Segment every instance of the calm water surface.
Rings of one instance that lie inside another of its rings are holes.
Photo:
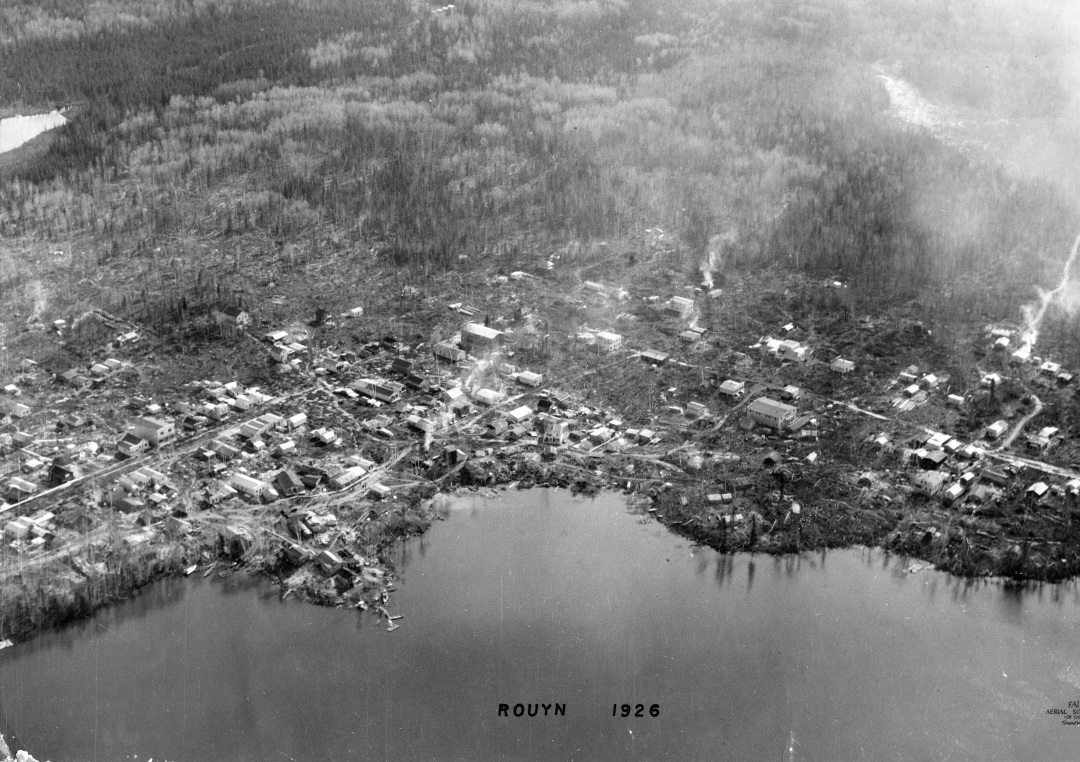
[[[488,499],[462,497],[447,504],[447,520],[402,549],[403,577],[391,609],[406,616],[393,634],[369,615],[280,601],[276,590],[248,578],[171,580],[82,624],[0,652],[0,729],[45,760],[83,760],[782,760],[793,739],[796,760],[990,760],[1077,759],[1080,730],[1045,712],[1080,699],[1080,611],[1076,586],[1055,586],[1020,595],[988,582],[971,584],[933,572],[905,573],[909,563],[864,549],[786,558],[717,555],[684,542],[628,510],[618,495],[578,500],[564,492],[537,490]],[[499,718],[498,703],[564,702],[566,717]],[[660,718],[612,718],[615,702],[660,704]]]
[[[49,113],[25,116],[17,116],[0,119],[0,153],[12,150],[24,144],[43,132],[63,125],[67,120],[58,110]]]

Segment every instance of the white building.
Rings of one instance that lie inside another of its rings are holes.
[[[607,331],[601,331],[596,334],[596,338],[597,342],[602,349],[606,351],[613,351],[621,347],[624,338],[619,334]]]
[[[268,483],[241,473],[233,474],[230,480],[230,485],[239,492],[254,498],[259,499],[269,494],[270,486]]]
[[[763,397],[756,400],[749,406],[747,412],[751,419],[758,423],[777,429],[783,429],[785,425],[795,419],[798,411],[795,407],[778,401]]]

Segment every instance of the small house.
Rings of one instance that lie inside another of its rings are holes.
[[[482,404],[492,406],[498,404],[505,396],[499,392],[484,388],[486,389],[481,389],[474,393],[473,397]]]
[[[1049,492],[1049,487],[1046,483],[1039,481],[1028,487],[1025,493],[1026,496],[1037,500],[1043,498]]]
[[[792,401],[797,400],[802,396],[802,391],[800,387],[792,385],[788,385],[783,388],[780,393],[781,400],[790,400]]]
[[[31,414],[31,410],[30,407],[24,404],[12,401],[8,401],[6,407],[7,414],[16,419],[21,419]]]
[[[236,327],[245,327],[251,323],[251,316],[247,311],[240,307],[234,306],[230,306],[221,311],[222,321]]]
[[[830,369],[834,372],[844,375],[854,372],[855,367],[854,362],[839,357],[830,362]]]
[[[987,427],[985,431],[985,437],[988,439],[996,439],[1004,434],[1008,428],[1008,423],[1003,420],[998,420]]]
[[[131,433],[127,433],[120,441],[117,446],[118,452],[127,457],[132,457],[148,450],[150,446],[147,441]]]
[[[245,474],[237,473],[231,477],[229,484],[237,491],[253,498],[260,499],[268,494],[271,486],[266,482],[249,476]]]
[[[1061,367],[1059,363],[1049,361],[1045,361],[1039,367],[1038,372],[1042,375],[1054,378],[1061,371]]]
[[[924,470],[937,470],[947,459],[947,454],[940,450],[929,450],[921,448],[915,451],[913,458],[917,466]]]
[[[1030,359],[1031,350],[1029,345],[1025,345],[1011,354],[1009,361],[1010,365],[1017,365],[1026,364]]]
[[[936,375],[931,373],[924,376],[919,382],[920,386],[928,390],[935,388],[940,384],[940,380]]]
[[[924,445],[927,450],[942,450],[950,438],[950,435],[946,433],[935,432],[927,439]]]
[[[511,411],[507,414],[508,419],[513,423],[521,423],[533,416],[533,410],[527,406],[521,406]]]
[[[214,451],[218,459],[222,461],[228,461],[240,456],[240,450],[225,442],[218,440],[214,440],[211,444],[210,448]]]
[[[619,334],[607,331],[601,331],[596,334],[596,340],[600,349],[610,352],[615,350],[621,347],[623,342],[623,337]]]
[[[286,428],[291,431],[306,425],[308,420],[307,414],[302,412],[292,415],[286,419]]]
[[[336,574],[343,566],[343,561],[339,555],[329,550],[322,550],[315,559],[325,573],[329,575]]]
[[[949,394],[946,399],[947,403],[948,404],[955,407],[961,407],[965,404],[965,399],[963,396],[954,394]]]
[[[781,342],[777,354],[780,359],[798,362],[802,362],[806,360],[808,356],[808,348],[792,340],[786,340]]]
[[[756,400],[748,407],[747,412],[750,418],[756,422],[779,430],[784,428],[786,424],[793,420],[797,414],[797,408],[782,402],[763,397]]]
[[[1007,486],[1011,479],[1005,474],[1001,472],[990,470],[983,470],[980,475],[981,479],[989,482],[998,486]]]
[[[565,444],[569,435],[569,426],[568,422],[550,418],[545,421],[542,433],[540,439],[541,444],[553,446],[559,446]]]
[[[475,323],[466,323],[461,329],[461,344],[466,351],[472,353],[478,351],[486,353],[498,348],[503,332]]]
[[[369,494],[376,499],[384,499],[388,497],[392,494],[391,488],[381,483],[376,483],[371,485],[368,489]]]
[[[155,447],[159,447],[172,441],[176,437],[175,425],[170,421],[149,417],[138,417],[132,420],[133,433],[138,437],[145,440]]]
[[[74,480],[78,476],[77,468],[70,463],[70,459],[58,456],[53,461],[49,468],[47,478],[49,485],[53,486]]]
[[[442,457],[448,464],[453,465],[464,462],[469,459],[468,453],[460,448],[453,446],[443,449]]]
[[[932,497],[940,493],[948,479],[947,475],[943,473],[935,471],[923,471],[917,473],[912,476],[911,481],[914,493],[928,497]]]
[[[354,484],[362,478],[367,472],[363,467],[358,466],[354,466],[345,469],[334,475],[330,480],[328,484],[329,488],[335,490],[342,490]]]
[[[291,348],[282,344],[274,344],[270,349],[271,356],[274,361],[280,363],[288,363],[292,357],[293,353]]]
[[[449,342],[439,342],[434,345],[433,350],[435,357],[440,360],[454,363],[462,361],[466,358],[466,352],[458,347]]]
[[[731,380],[729,379],[724,381],[719,387],[718,391],[722,394],[737,398],[741,397],[745,392],[745,382]]]
[[[641,352],[640,357],[644,361],[654,365],[660,366],[664,365],[669,358],[669,354],[660,351],[648,349]]]
[[[282,470],[274,477],[273,486],[282,496],[289,497],[303,493],[305,488],[303,483],[295,472],[290,470]]]
[[[687,404],[685,410],[687,416],[696,418],[703,417],[708,415],[708,411],[705,405],[697,402],[692,401]]]
[[[946,488],[941,497],[943,504],[950,505],[961,497],[965,491],[963,486],[959,483],[955,483]]]
[[[285,341],[289,338],[289,334],[285,331],[281,330],[276,330],[264,334],[264,339],[272,344],[278,344]]]
[[[673,296],[668,302],[666,306],[667,310],[676,314],[682,317],[688,316],[694,309],[694,300],[685,297]]]
[[[517,381],[525,386],[536,387],[542,383],[543,379],[542,374],[537,373],[530,371],[523,371],[517,375]]]

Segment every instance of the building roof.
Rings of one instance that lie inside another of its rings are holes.
[[[230,483],[234,485],[243,486],[249,489],[260,490],[265,489],[268,485],[264,482],[244,474],[236,473],[231,478]]]
[[[461,329],[462,335],[468,334],[490,340],[496,340],[503,332],[488,327],[481,324],[471,323],[466,323]]]
[[[771,417],[775,417],[782,418],[796,415],[798,411],[796,407],[768,398],[763,397],[754,401],[748,408],[748,412],[753,413],[757,413]]]

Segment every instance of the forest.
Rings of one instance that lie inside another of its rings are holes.
[[[1080,222],[1069,191],[1036,176],[1018,177],[921,132],[906,129],[888,115],[889,98],[871,65],[900,62],[900,73],[923,91],[985,114],[1063,114],[1070,106],[1063,76],[1052,64],[1062,43],[1052,0],[1029,4],[1021,26],[996,18],[990,5],[924,0],[788,2],[691,2],[674,7],[659,0],[469,0],[449,7],[402,0],[383,2],[102,3],[78,8],[60,1],[37,8],[8,6],[0,23],[0,98],[5,104],[72,105],[74,116],[36,161],[0,172],[0,234],[9,241],[80,242],[82,274],[111,261],[136,263],[140,281],[86,297],[115,309],[159,299],[172,307],[212,301],[202,269],[164,282],[151,262],[163,242],[182,252],[208,240],[228,264],[231,250],[255,245],[271,254],[300,247],[311,260],[342,246],[373,248],[390,263],[417,273],[479,265],[496,270],[532,266],[568,244],[608,241],[616,253],[629,253],[647,228],[674,231],[681,261],[694,271],[704,259],[717,269],[771,267],[848,282],[856,309],[870,311],[915,298],[938,321],[1015,318],[1037,285],[1053,283]],[[18,297],[29,265],[7,260],[0,269],[0,288]]]

